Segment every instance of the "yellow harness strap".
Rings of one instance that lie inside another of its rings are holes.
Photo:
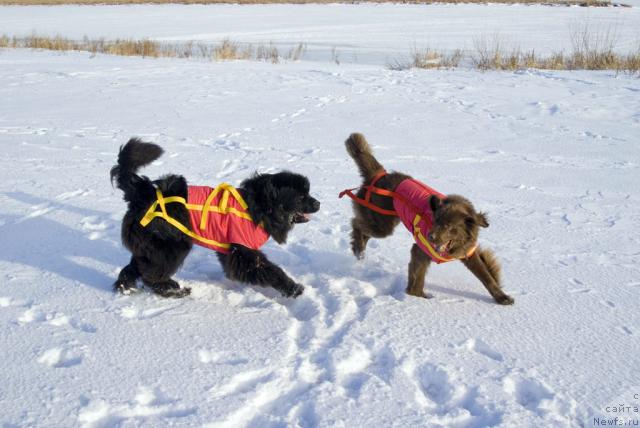
[[[210,212],[225,214],[231,214],[248,220],[253,221],[247,210],[248,206],[237,190],[228,183],[222,183],[213,190],[208,196],[204,205],[190,204],[183,198],[178,196],[164,197],[160,190],[156,188],[156,195],[157,199],[150,207],[140,221],[140,223],[144,228],[156,217],[162,218],[176,228],[193,239],[206,244],[211,245],[227,249],[231,247],[229,243],[222,243],[196,234],[177,220],[167,214],[166,207],[166,203],[179,203],[185,206],[189,210],[197,210],[201,212],[200,230],[206,229],[207,219]],[[232,195],[245,211],[240,211],[233,207],[228,207],[229,195]],[[221,191],[224,192],[217,206],[211,206],[212,201]],[[159,206],[161,211],[156,211]]]
[[[414,239],[419,240],[424,246],[428,250],[429,254],[434,260],[438,260],[440,262],[447,262],[452,261],[457,259],[455,258],[443,256],[434,249],[430,243],[422,233],[420,227],[418,226],[422,218],[420,214],[416,214],[413,221],[414,231]],[[477,243],[467,252],[466,256],[461,258],[462,259],[470,257],[473,255],[477,248]]]

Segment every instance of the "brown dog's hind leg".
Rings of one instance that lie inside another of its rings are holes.
[[[424,285],[426,273],[431,261],[431,260],[420,248],[417,244],[413,244],[411,250],[411,259],[408,268],[408,285],[406,290],[407,294],[418,297],[430,298],[434,296],[424,292]]]
[[[351,244],[352,251],[355,256],[361,261],[364,257],[364,253],[368,242],[371,236],[366,235],[358,225],[357,219],[356,221],[355,217],[352,221]]]
[[[492,252],[489,250],[478,248],[471,257],[461,260],[465,265],[482,283],[497,303],[503,305],[510,305],[514,303],[514,299],[505,293],[500,286],[500,268],[498,262]]]

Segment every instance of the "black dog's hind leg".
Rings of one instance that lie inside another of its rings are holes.
[[[153,292],[163,297],[169,297],[178,298],[188,296],[191,290],[187,287],[181,288],[178,282],[172,279],[184,260],[191,246],[190,242],[186,245],[180,245],[180,242],[171,242],[170,245],[163,247],[159,246],[154,249],[153,259],[146,257],[139,257],[136,262],[142,279],[145,285],[150,288]]]
[[[278,290],[286,297],[296,297],[303,293],[304,287],[294,281],[279,267],[267,259],[263,253],[257,250],[253,250],[239,245],[232,245],[231,250],[228,254],[218,253],[218,257],[220,261],[227,278],[241,282],[263,286],[270,286]]]
[[[123,294],[128,294],[133,291],[137,291],[136,283],[140,276],[135,260],[132,258],[129,265],[125,266],[121,271],[116,281],[113,285],[114,291],[119,292]]]

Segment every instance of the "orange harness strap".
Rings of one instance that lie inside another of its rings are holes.
[[[416,213],[421,212],[415,205],[404,196],[395,192],[377,187],[375,185],[379,179],[387,175],[386,170],[380,170],[373,178],[370,184],[362,187],[362,188],[366,189],[365,198],[359,198],[352,192],[360,188],[358,187],[344,190],[339,195],[339,199],[346,195],[359,204],[364,206],[374,211],[384,215],[397,216],[397,212],[394,210],[387,210],[379,207],[370,202],[371,194],[372,193],[397,199],[413,209]]]
[[[376,174],[369,185],[362,186],[366,191],[365,198],[363,199],[356,196],[352,191],[359,189],[360,187],[345,190],[339,193],[339,199],[346,195],[359,204],[364,206],[382,215],[397,216],[396,210],[387,210],[379,207],[370,202],[371,193],[375,193],[382,196],[393,197],[401,196],[393,192],[375,187],[376,182],[388,173],[384,170],[382,170]]]
[[[414,238],[420,241],[428,251],[432,259],[437,260],[438,263],[455,260],[456,259],[441,255],[437,252],[423,235],[418,225],[422,217],[421,212],[414,204],[403,195],[392,191],[375,187],[378,180],[387,174],[386,170],[382,170],[374,176],[369,185],[362,186],[366,191],[364,199],[358,197],[352,192],[360,187],[345,190],[339,193],[339,199],[346,195],[355,201],[355,202],[383,215],[396,216],[399,214],[394,210],[387,210],[379,207],[370,202],[371,194],[372,193],[400,200],[403,203],[411,208],[416,214],[413,222],[414,228]],[[469,250],[464,258],[469,258],[474,254],[477,248],[477,243]],[[429,190],[427,186],[419,182],[416,182]]]

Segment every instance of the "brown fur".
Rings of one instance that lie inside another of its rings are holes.
[[[500,283],[500,265],[493,253],[489,250],[478,247],[471,257],[463,258],[477,242],[479,228],[489,226],[486,214],[476,211],[470,201],[460,195],[448,195],[443,201],[433,195],[429,201],[434,214],[434,222],[428,238],[437,246],[447,245],[449,255],[460,259],[465,265],[483,284],[497,303],[505,305],[514,303],[514,299],[502,291]],[[398,217],[382,215],[353,201],[354,216],[352,220],[351,247],[354,254],[358,259],[362,259],[368,242],[370,238],[383,238],[391,235],[400,221]],[[363,185],[369,184],[372,178],[384,168],[373,155],[370,147],[362,134],[354,133],[345,142],[347,151],[354,160],[363,179]],[[411,258],[408,268],[408,284],[406,292],[411,295],[421,297],[431,297],[424,290],[424,282],[427,271],[431,263],[431,258],[421,250],[417,244],[413,244],[411,251]],[[391,172],[377,181],[376,187],[392,191],[404,180],[412,177],[398,172]],[[388,211],[393,209],[393,200],[389,197],[372,194],[370,202]],[[356,194],[360,198],[364,198],[365,190],[361,187]]]

